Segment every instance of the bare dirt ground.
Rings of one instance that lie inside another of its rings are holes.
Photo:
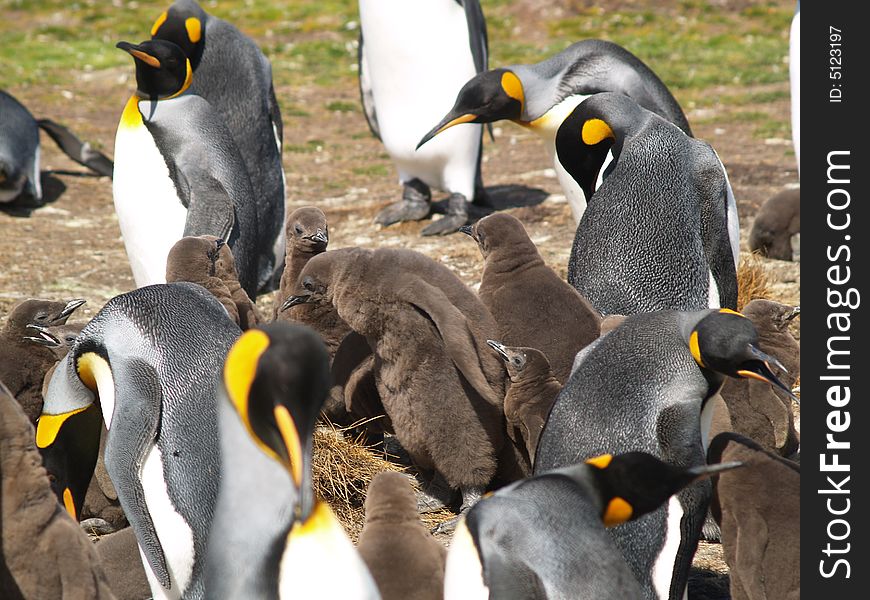
[[[380,229],[372,225],[374,214],[401,194],[391,165],[380,143],[370,135],[361,111],[331,111],[325,107],[332,102],[359,103],[355,82],[333,86],[325,99],[321,87],[281,87],[276,90],[280,104],[304,107],[307,116],[284,115],[285,148],[283,158],[286,174],[288,211],[310,203],[323,208],[330,222],[330,249],[354,245],[373,247],[388,246],[413,248],[447,264],[470,286],[478,284],[482,265],[476,245],[461,233],[441,238],[422,238],[419,233],[429,220]],[[43,186],[50,200],[46,206],[33,210],[21,208],[0,212],[0,317],[24,298],[84,298],[88,301],[73,320],[81,321],[93,316],[108,299],[134,287],[112,203],[111,180],[83,175],[83,169],[62,155],[50,140],[42,136]],[[495,142],[485,139],[483,174],[486,187],[524,186],[509,196],[496,192],[496,198],[524,223],[548,264],[565,277],[575,224],[541,142],[534,135],[511,123],[498,123],[495,128]],[[738,202],[743,252],[755,213],[764,200],[798,179],[790,140],[755,138],[751,126],[723,103],[686,113],[697,137],[712,143],[726,167]],[[132,67],[74,74],[64,86],[35,86],[11,91],[38,117],[49,117],[65,124],[84,139],[99,142],[111,156],[118,117],[134,86]],[[792,304],[800,304],[800,264],[760,259],[772,283],[771,298]],[[575,5],[588,5],[592,2],[542,2],[535,0],[519,3],[515,12],[526,31],[532,30],[540,9],[570,12]],[[704,545],[695,563],[711,575],[725,570],[717,545]],[[788,99],[740,107],[744,109],[788,120]],[[787,91],[787,83],[750,87],[742,86],[710,88],[712,97],[755,91]],[[266,294],[257,303],[268,308],[272,298]],[[710,593],[709,598],[727,597],[727,583],[724,596]]]

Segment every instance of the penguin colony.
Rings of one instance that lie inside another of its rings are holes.
[[[85,300],[26,300],[11,310],[0,333],[0,472],[3,539],[0,594],[4,598],[93,598],[674,599],[686,598],[691,564],[709,507],[721,530],[734,598],[790,597],[797,592],[799,445],[792,409],[800,346],[787,330],[800,308],[757,299],[737,313],[738,225],[735,198],[722,163],[710,144],[694,138],[686,116],[664,82],[640,59],[614,43],[586,39],[536,64],[489,68],[485,20],[478,0],[433,0],[423,9],[399,0],[360,0],[359,88],[364,116],[395,166],[403,195],[374,218],[383,227],[432,215],[432,189],[448,193],[446,215],[423,227],[422,235],[468,234],[480,248],[479,292],[467,286],[453,270],[419,251],[384,247],[329,248],[329,211],[311,204],[284,215],[283,128],[269,61],[249,37],[190,0],[179,0],[158,15],[145,41],[117,43],[133,60],[135,86],[118,123],[114,161],[94,153],[58,124],[38,124],[91,168],[112,176],[115,211],[137,288],[112,297],[88,323],[66,323]],[[506,212],[470,219],[486,202],[481,173],[483,126],[507,118],[542,135],[578,224],[565,279],[545,263],[522,220]],[[313,436],[321,415],[357,425],[371,443],[402,447],[410,473],[382,472],[368,485],[363,532],[355,545],[313,485]],[[25,193],[40,200],[37,131],[18,102],[0,116],[0,201]],[[113,502],[122,517],[95,546],[76,523]],[[448,509],[455,515],[430,533],[419,520],[420,510]],[[258,295],[275,290],[270,311],[257,306]]]

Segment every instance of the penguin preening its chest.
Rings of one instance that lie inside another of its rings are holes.
[[[615,455],[607,454],[516,482],[483,499],[469,511],[455,533],[448,554],[445,578],[445,600],[481,600],[489,598],[501,600],[635,600],[644,596],[633,573],[605,528],[636,519],[657,508],[673,494],[695,481],[738,466],[740,463],[687,467],[671,465],[643,452],[628,452]]]
[[[49,470],[56,475],[59,496],[72,515],[78,515],[96,461],[100,438],[100,410],[108,431],[104,462],[124,511],[135,533],[154,598],[204,598],[203,569],[207,538],[217,497],[219,458],[217,416],[213,382],[227,352],[240,332],[217,300],[201,287],[187,282],[149,286],[112,298],[84,329],[52,377],[35,436]]]
[[[190,91],[193,75],[189,60],[177,45],[161,40],[153,40],[137,45],[121,42],[117,46],[133,56],[136,67],[137,89],[126,105],[117,130],[115,148],[114,202],[128,257],[137,286],[165,282],[166,260],[171,246],[183,236],[208,234],[225,239],[233,251],[241,285],[251,298],[256,295],[260,229],[253,189],[240,153],[222,117],[206,100]]]
[[[737,296],[736,264],[739,234],[736,207],[725,170],[713,149],[706,143],[687,136],[675,126],[642,107],[624,94],[596,94],[577,106],[560,126],[556,141],[576,154],[571,175],[585,186],[594,181],[608,151],[614,156],[607,179],[595,190],[577,228],[568,265],[568,281],[603,314],[627,314],[657,310],[695,310],[721,307],[736,308]]]
[[[193,0],[178,0],[157,18],[151,29],[152,38],[166,40],[179,46],[189,58],[194,75],[191,90],[210,103],[230,132],[243,160],[250,179],[260,232],[256,242],[258,261],[257,269],[259,291],[272,290],[272,279],[279,275],[284,251],[285,182],[281,156],[283,124],[273,85],[271,64],[255,42],[229,22],[208,14]]]
[[[210,540],[206,573],[206,597],[220,599],[275,598],[335,598],[369,600],[380,598],[372,577],[328,505],[314,495],[311,472],[313,435],[319,410],[329,391],[329,359],[322,340],[307,327],[277,321],[245,332],[228,352],[221,373],[218,402],[221,442],[221,487]],[[245,527],[238,527],[239,514],[245,514]]]
[[[420,151],[416,143],[453,99],[465,81],[487,68],[487,40],[485,22],[478,0],[432,0],[424,2],[411,2],[404,0],[359,0],[360,28],[359,69],[361,94],[364,111],[372,131],[383,143],[395,166],[404,189],[402,200],[385,208],[376,218],[376,222],[385,225],[403,221],[423,219],[430,214],[431,187],[450,192],[446,216],[422,229],[423,236],[456,232],[468,219],[468,203],[483,192],[480,173],[482,126],[476,125],[453,131]]]
[[[531,65],[515,65],[482,72],[465,83],[455,100],[454,108],[420,141],[420,146],[453,126],[464,123],[487,123],[507,119],[533,130],[543,138],[554,161],[554,166],[575,218],[579,223],[591,194],[590,190],[580,185],[568,172],[571,157],[560,152],[556,140],[557,131],[564,120],[578,104],[591,95],[602,92],[613,92],[629,96],[642,106],[674,124],[689,136],[691,131],[683,111],[666,86],[648,66],[621,46],[605,40],[584,40],[574,44],[547,60]]]
[[[709,399],[720,390],[725,376],[758,379],[786,390],[770,369],[777,361],[757,348],[757,333],[749,319],[726,309],[695,312],[660,311],[629,316],[621,325],[582,351],[572,375],[556,398],[538,443],[534,470],[537,474],[607,452],[645,451],[677,466],[688,467],[704,464],[711,414]],[[684,489],[663,507],[645,518],[610,531],[642,587],[645,600],[683,598],[690,565],[706,514],[711,491],[708,483],[700,482]]]

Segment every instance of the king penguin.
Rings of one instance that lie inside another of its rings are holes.
[[[40,169],[40,148],[39,129],[44,130],[58,145],[63,152],[72,159],[99,174],[111,177],[113,170],[112,161],[78,138],[64,126],[49,119],[35,119],[28,109],[18,100],[7,92],[0,90],[0,204],[16,201],[19,197],[26,196],[30,201],[39,205],[43,204]]]
[[[322,339],[310,328],[279,321],[246,331],[231,348],[222,367],[218,401],[221,442],[221,481],[218,503],[210,539],[206,572],[207,598],[224,599],[272,598],[276,599],[305,598],[380,599],[379,593],[368,569],[327,504],[315,497],[312,485],[312,445],[317,416],[330,388],[329,357]],[[239,514],[245,514],[245,526],[239,527]]]
[[[148,286],[112,298],[87,325],[52,376],[36,432],[37,446],[42,449],[46,466],[56,477],[62,502],[74,517],[79,516],[100,444],[100,411],[108,432],[105,448],[105,465],[124,511],[136,535],[145,570],[154,599],[204,599],[203,576],[207,539],[218,494],[219,454],[217,412],[213,382],[231,345],[241,333],[217,300],[202,287],[188,282]]]
[[[155,20],[151,30],[152,38],[170,41],[181,47],[190,60],[194,75],[191,90],[208,101],[217,111],[229,130],[239,150],[246,167],[254,193],[261,236],[259,241],[258,282],[261,291],[269,291],[280,276],[285,250],[284,224],[285,214],[285,179],[281,157],[283,138],[283,124],[272,81],[271,63],[253,40],[227,21],[206,13],[195,0],[178,0]]]
[[[532,130],[542,137],[553,160],[557,176],[577,222],[581,219],[590,195],[589,190],[577,183],[568,171],[571,159],[560,154],[556,141],[557,131],[564,120],[578,104],[594,93],[613,92],[629,96],[642,106],[674,124],[689,136],[693,134],[681,108],[667,87],[643,61],[622,47],[609,41],[590,39],[578,42],[546,60],[532,65],[514,65],[482,72],[467,81],[459,92],[452,110],[421,140],[418,147],[453,126],[464,123],[487,123],[507,119]]]
[[[135,58],[137,89],[128,101],[120,120],[115,141],[115,174],[113,182],[114,205],[137,287],[165,282],[167,256],[174,243],[185,236],[212,235],[226,240],[233,252],[242,287],[253,299],[257,291],[257,265],[261,254],[271,252],[271,248],[264,248],[253,189],[243,160],[223,117],[204,99],[190,91],[193,75],[191,64],[179,46],[163,40],[150,40],[137,45],[121,41],[117,46]]]
[[[644,451],[676,466],[689,467],[704,464],[713,404],[707,401],[720,390],[725,376],[759,379],[790,393],[775,376],[770,365],[780,366],[777,360],[758,349],[757,332],[748,318],[727,309],[692,312],[660,311],[629,316],[624,323],[580,352],[573,373],[556,399],[540,437],[534,470],[535,475],[573,464],[579,460],[609,452]],[[710,483],[704,480],[687,487],[646,518],[611,529],[612,536],[641,585],[644,600],[683,599],[690,567],[711,497]]]
[[[423,219],[430,214],[431,188],[442,189],[450,193],[446,216],[422,229],[422,235],[441,235],[457,231],[468,220],[468,203],[482,195],[481,160],[482,127],[477,125],[453,132],[421,151],[416,150],[417,141],[452,100],[465,81],[486,69],[488,44],[484,17],[478,0],[433,0],[426,2],[409,2],[405,0],[360,0],[359,82],[364,111],[371,130],[383,143],[395,166],[404,189],[402,200],[383,209],[376,217],[376,222],[384,226],[403,221]]]
[[[604,454],[580,463],[527,478],[503,488],[483,499],[471,509],[457,528],[450,546],[445,576],[445,600],[479,600],[490,598],[501,600],[634,600],[642,597],[642,591],[634,575],[605,529],[640,517],[657,508],[673,494],[695,481],[741,465],[737,463],[683,467],[670,465],[645,452],[629,452],[616,455]]]
[[[572,153],[571,176],[590,193],[589,205],[576,230],[568,266],[568,281],[604,315],[660,310],[694,310],[723,307],[735,309],[737,301],[736,271],[739,237],[736,206],[724,167],[710,144],[687,136],[678,128],[622,94],[597,93],[578,105],[559,127],[556,143],[563,154]],[[593,187],[607,154],[613,155],[609,175],[597,189]]]

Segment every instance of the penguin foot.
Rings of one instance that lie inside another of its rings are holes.
[[[80,522],[81,528],[88,534],[100,536],[107,535],[116,531],[116,528],[102,518],[95,518],[97,517],[84,520]]]
[[[418,512],[423,513],[434,512],[447,508],[452,503],[455,496],[454,490],[446,483],[440,475],[436,473],[432,480],[428,482],[423,482],[419,480],[420,484],[420,488],[417,493],[417,504]]]
[[[465,510],[458,515],[433,527],[430,531],[433,534],[452,534],[455,530],[461,519],[464,518]]]
[[[417,512],[422,514],[436,512],[443,509],[447,506],[445,502],[440,499],[421,490],[417,492]]]
[[[415,221],[423,219],[429,215],[430,209],[430,204],[426,202],[411,201],[403,199],[403,200],[392,204],[383,209],[375,218],[375,223],[384,226],[388,226],[398,222],[409,221]]]
[[[458,231],[460,227],[466,224],[468,220],[468,207],[469,203],[466,197],[461,194],[454,193],[449,197],[447,213],[444,217],[432,223],[424,228],[421,233],[423,236],[440,235],[446,235]]]

